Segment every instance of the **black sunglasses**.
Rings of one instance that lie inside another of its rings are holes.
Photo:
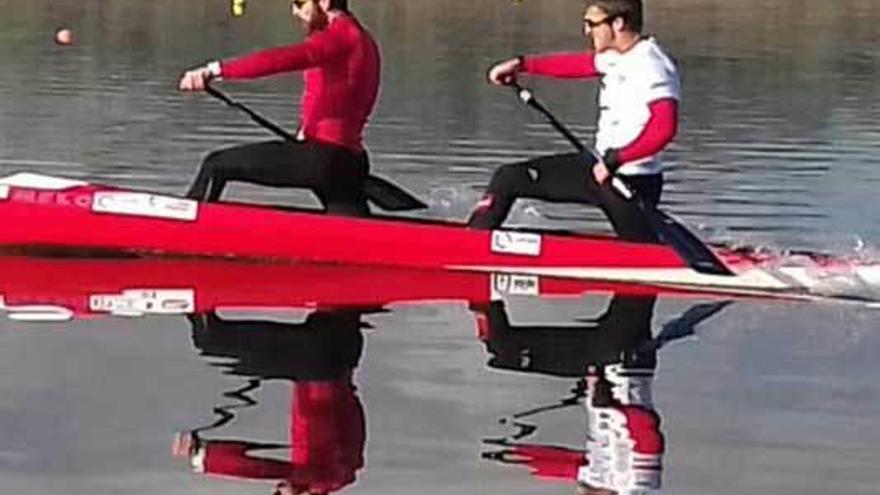
[[[587,26],[591,29],[593,29],[604,24],[609,24],[615,20],[619,16],[615,15],[610,15],[598,21],[594,21],[590,19],[584,18],[582,23]]]
[[[297,8],[302,8],[305,4],[309,2],[311,0],[291,0],[291,6],[295,6]]]

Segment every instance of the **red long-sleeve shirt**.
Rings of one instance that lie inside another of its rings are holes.
[[[293,486],[305,487],[324,493],[332,492],[354,482],[356,473],[364,464],[363,452],[366,438],[364,412],[349,377],[334,381],[305,382],[295,383],[291,411],[290,461],[255,455],[254,451],[279,447],[238,441],[207,441],[204,446],[204,472],[249,479],[287,479]]]
[[[363,130],[376,102],[379,90],[381,61],[378,46],[368,32],[350,15],[340,14],[324,29],[310,34],[302,43],[268,49],[221,62],[221,74],[224,79],[251,79],[291,71],[303,71],[304,89],[301,98],[301,116],[300,129],[307,139],[340,145],[356,151],[363,150]]]

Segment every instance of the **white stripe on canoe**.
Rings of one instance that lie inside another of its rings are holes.
[[[717,288],[734,288],[768,290],[780,290],[791,289],[790,285],[762,269],[757,268],[748,270],[735,276],[706,275],[687,268],[619,268],[597,267],[546,267],[466,265],[446,266],[447,269],[472,271],[529,274],[557,277],[656,284],[670,284]]]
[[[734,276],[706,275],[687,268],[619,268],[492,266],[454,265],[446,269],[486,272],[512,273],[593,280],[693,287],[712,289],[740,291],[781,292],[809,291],[836,282],[853,285],[860,282],[880,291],[880,265],[853,266],[843,270],[835,269],[824,270],[814,267],[779,267],[772,270],[756,267],[745,270]]]

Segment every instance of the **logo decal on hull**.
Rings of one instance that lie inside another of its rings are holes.
[[[514,254],[532,256],[539,256],[541,252],[541,235],[537,234],[496,230],[491,234],[491,252],[498,253]]]
[[[95,193],[92,208],[94,212],[162,218],[187,221],[194,221],[197,217],[198,203],[193,200],[163,196],[145,193],[131,192],[106,191]]]
[[[505,296],[536,296],[540,295],[539,277],[535,275],[503,274],[492,274],[491,279],[491,291],[490,296],[493,301],[502,299]]]
[[[183,314],[193,312],[195,307],[195,300],[194,291],[189,289],[133,289],[124,291],[120,294],[98,294],[89,296],[89,310],[96,312],[105,312],[122,316],[139,316],[145,314]]]

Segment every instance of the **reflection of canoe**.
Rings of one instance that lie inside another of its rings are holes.
[[[0,246],[92,249],[196,256],[286,260],[368,266],[486,272],[523,273],[574,278],[709,287],[734,291],[796,291],[813,288],[808,267],[787,267],[779,260],[758,260],[747,253],[718,249],[717,254],[736,276],[705,275],[693,271],[667,246],[624,242],[614,238],[510,231],[474,231],[457,224],[381,218],[357,219],[233,204],[201,204],[188,200],[32,174],[19,174],[0,180],[0,214],[5,228],[0,229]],[[880,283],[880,265],[845,266],[854,269],[861,279]]]
[[[296,308],[378,308],[393,302],[454,301],[480,304],[506,296],[578,297],[586,293],[657,294],[659,289],[643,286],[536,277],[538,276],[415,270],[407,270],[299,264],[261,264],[219,260],[40,258],[8,256],[0,258],[0,306],[17,319],[62,319],[107,314],[128,315],[197,313],[215,310],[280,310]]]

